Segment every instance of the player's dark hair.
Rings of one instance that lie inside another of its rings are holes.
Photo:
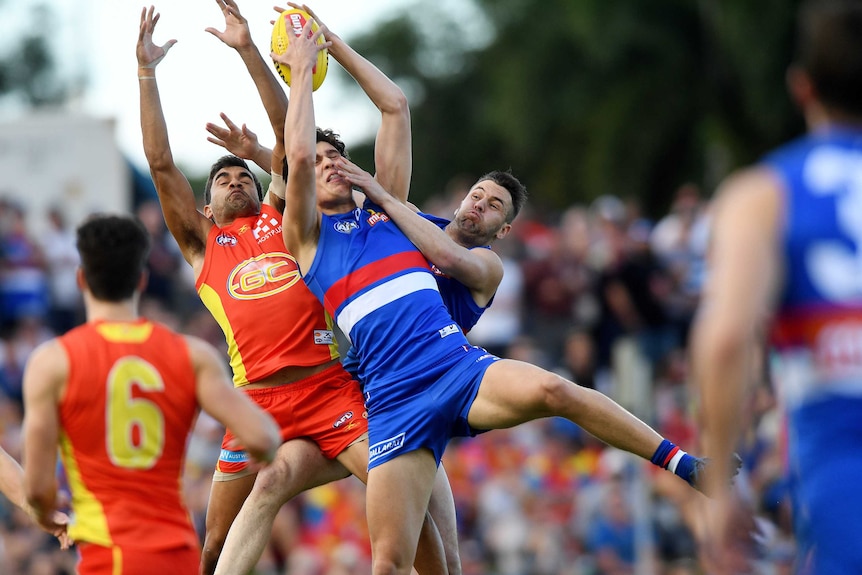
[[[826,106],[862,118],[862,0],[809,0],[802,5],[799,15],[799,26],[797,42],[797,62],[810,76],[820,101]]]
[[[218,159],[211,167],[210,172],[205,187],[204,202],[208,205],[211,201],[211,188],[215,175],[222,169],[229,166],[237,167],[241,167],[247,170],[251,176],[256,186],[259,201],[263,201],[264,194],[260,182],[245,160],[233,155],[225,155]]]
[[[131,298],[137,287],[145,268],[151,245],[150,236],[140,220],[130,215],[94,214],[78,226],[76,245],[81,258],[81,266],[84,277],[93,295],[99,300],[117,302]]]
[[[474,185],[484,181],[491,181],[507,190],[510,194],[512,201],[512,208],[506,216],[506,222],[511,223],[519,213],[525,204],[528,196],[526,187],[512,174],[510,170],[504,171],[492,171],[485,174],[478,179]]]
[[[343,158],[349,159],[349,155],[346,150],[346,146],[337,133],[330,129],[326,129],[316,128],[316,142],[326,142],[333,146]]]

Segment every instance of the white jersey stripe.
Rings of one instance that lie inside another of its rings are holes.
[[[349,339],[353,326],[369,314],[386,305],[409,294],[423,290],[429,290],[439,291],[437,283],[432,274],[425,272],[411,272],[381,284],[364,293],[346,305],[338,315],[336,320],[340,328]]]

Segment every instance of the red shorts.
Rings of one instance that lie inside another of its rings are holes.
[[[120,548],[119,546],[107,547],[89,543],[78,543],[79,562],[76,572],[80,575],[151,575],[155,573],[167,573],[179,575],[197,575],[200,565],[200,549],[194,545],[161,550]]]
[[[271,387],[245,390],[247,395],[274,418],[281,430],[282,442],[298,438],[307,438],[317,443],[325,457],[332,459],[367,432],[368,426],[363,397],[358,384],[340,365],[334,365],[324,371],[293,383]],[[234,436],[228,429],[223,439],[221,453],[216,468],[217,474],[235,474],[247,469],[249,458],[244,450],[231,450],[228,446]]]

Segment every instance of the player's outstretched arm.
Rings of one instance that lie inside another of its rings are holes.
[[[156,80],[156,68],[176,41],[172,39],[160,46],[153,43],[153,33],[160,17],[152,7],[142,10],[136,51],[140,94],[140,117],[144,149],[168,229],[176,240],[185,258],[197,271],[202,264],[207,234],[213,223],[198,211],[193,191],[188,181],[175,164],[169,142],[167,128]]]
[[[399,86],[368,60],[353,49],[339,36],[322,23],[320,19],[308,6],[290,3],[290,7],[303,9],[313,17],[324,32],[324,37],[331,42],[329,53],[357,82],[381,114],[381,123],[375,141],[375,176],[385,190],[402,202],[407,201],[412,173],[412,140],[409,107],[406,96]]]
[[[260,143],[257,134],[249,129],[244,123],[240,128],[225,114],[221,112],[220,116],[225,125],[223,127],[215,123],[207,123],[206,128],[211,135],[207,137],[208,141],[223,148],[233,155],[252,162],[265,171],[270,171],[273,151]]]
[[[321,26],[309,39],[313,18],[307,21],[301,35],[292,40],[282,54],[270,53],[273,59],[290,67],[292,82],[291,94],[292,99],[284,126],[287,161],[289,167],[285,200],[285,213],[290,215],[283,220],[283,233],[287,249],[295,256],[302,266],[308,264],[313,258],[319,234],[319,219],[316,197],[316,174],[315,167],[317,146],[315,117],[312,95],[313,68],[316,62],[318,52],[329,47],[329,42],[316,43],[324,30]]]
[[[225,31],[220,31],[211,27],[206,30],[237,51],[246,67],[256,87],[269,119],[276,143],[266,164],[265,171],[285,177],[282,171],[284,156],[284,125],[288,104],[288,99],[283,86],[252,41],[247,19],[241,13],[235,0],[215,0],[225,17]],[[283,196],[270,193],[265,200],[281,212],[283,208]],[[255,163],[261,164],[255,158]]]
[[[443,272],[459,281],[471,289],[477,302],[487,303],[496,291],[503,276],[503,266],[499,256],[489,249],[467,249],[456,242],[435,224],[427,220],[418,214],[406,204],[402,203],[386,192],[379,183],[373,180],[369,174],[345,158],[340,163],[339,173],[352,184],[360,188],[370,200],[379,205],[423,254],[429,260]]]
[[[229,375],[221,357],[211,345],[196,337],[185,336],[188,345],[196,375],[196,393],[199,405],[209,414],[233,432],[244,449],[256,460],[262,462],[271,462],[281,441],[279,430],[272,417],[257,406],[242,392],[234,388]]]

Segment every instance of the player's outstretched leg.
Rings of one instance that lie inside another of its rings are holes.
[[[708,462],[690,455],[659,435],[656,431],[607,396],[597,391],[582,387],[553,373],[528,363],[512,360],[502,359],[489,366],[484,375],[476,398],[469,410],[468,422],[477,429],[505,428],[543,417],[560,416],[568,419],[607,444],[637,455],[671,471],[697,489],[701,489],[706,483],[700,480],[708,466]]]

